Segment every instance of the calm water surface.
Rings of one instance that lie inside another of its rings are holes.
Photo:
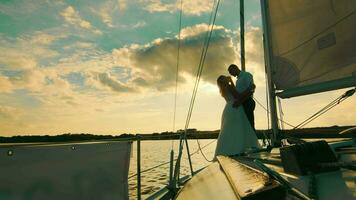
[[[141,171],[159,164],[169,161],[170,157],[170,152],[172,148],[172,140],[161,140],[159,141],[141,141]],[[141,188],[142,198],[145,199],[155,192],[166,185],[168,181],[169,177],[169,164],[167,164],[162,166],[141,174]],[[216,140],[205,139],[207,140],[199,140],[202,147],[210,143],[211,144],[202,149],[204,153],[208,159],[212,159],[213,157],[216,145]],[[198,152],[192,156],[193,169],[197,170],[209,164],[209,162],[204,159],[200,152]],[[133,143],[132,154],[130,164],[129,176],[136,174],[137,156],[137,148],[136,143]],[[129,193],[130,199],[137,199],[137,181],[136,176],[129,180]],[[184,147],[184,152],[182,161],[181,172],[182,176],[190,174],[190,170],[186,150]],[[189,147],[191,153],[198,151],[198,146],[196,140],[189,140]],[[176,158],[178,153],[179,140],[173,140],[174,157]]]

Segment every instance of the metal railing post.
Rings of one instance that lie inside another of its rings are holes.
[[[187,138],[187,133],[185,133],[184,138],[186,146],[187,151],[187,155],[189,163],[191,174],[192,177],[194,175],[194,171],[192,165],[191,157],[190,155],[190,151]]]
[[[169,179],[169,187],[172,188],[173,188],[174,183],[173,178],[173,167],[174,157],[174,153],[173,148],[170,153],[170,164]]]
[[[141,156],[140,137],[142,136],[138,135],[136,136],[137,142],[137,199],[140,200],[141,200],[141,161],[140,154]]]

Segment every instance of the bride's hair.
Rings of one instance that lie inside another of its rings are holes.
[[[222,75],[220,75],[217,80],[217,85],[218,85],[221,96],[226,99],[227,97],[227,88],[228,84],[227,86],[226,76]]]

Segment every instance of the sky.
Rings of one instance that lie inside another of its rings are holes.
[[[0,6],[0,136],[25,135],[54,135],[64,133],[118,134],[123,133],[148,133],[177,130],[184,127],[188,110],[204,38],[208,30],[208,23],[214,0],[192,0],[183,2],[182,16],[181,43],[177,92],[176,123],[173,125],[179,24],[180,1],[165,0],[20,0],[2,0]],[[216,86],[216,78],[222,74],[227,74],[227,66],[232,63],[240,64],[239,53],[239,6],[236,0],[222,0],[220,6],[206,59],[191,121],[189,127],[201,130],[216,130],[220,128],[221,114],[225,103]],[[250,0],[245,2],[246,56],[246,69],[253,74],[257,89],[254,97],[266,107],[266,94],[260,8],[259,0]],[[346,89],[332,92],[282,100],[284,119],[290,123],[296,125],[342,94]],[[356,100],[352,97],[308,126],[355,125],[356,113],[352,107]],[[257,104],[255,112],[257,129],[268,128],[266,111]]]

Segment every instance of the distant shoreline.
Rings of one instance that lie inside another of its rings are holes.
[[[25,143],[48,142],[74,142],[87,141],[110,140],[124,141],[131,140],[136,140],[138,137],[142,140],[166,140],[179,139],[181,131],[175,132],[166,132],[146,134],[128,134],[126,133],[115,136],[116,135],[99,135],[83,133],[78,134],[74,133],[69,133],[58,135],[51,136],[49,135],[40,135],[1,137],[0,138],[0,143]],[[351,128],[356,126],[334,126],[330,127],[325,127],[307,128],[292,130],[282,130],[282,137],[310,138],[350,138],[350,135],[340,135],[339,133],[344,130]],[[194,129],[187,129],[187,139],[213,139],[218,138],[219,130],[211,131],[201,131]],[[271,134],[271,130],[256,130],[257,138],[264,138],[264,134],[265,135]]]

